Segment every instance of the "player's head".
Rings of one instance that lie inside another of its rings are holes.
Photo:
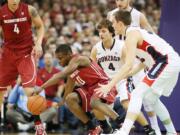
[[[124,10],[128,8],[129,6],[130,0],[115,0],[116,2],[117,7],[120,9],[124,9]]]
[[[64,44],[59,46],[58,46],[55,52],[56,54],[56,56],[59,61],[60,65],[64,67],[67,66],[72,57],[72,50],[70,46],[66,44]]]
[[[49,67],[53,66],[53,56],[50,52],[46,52],[44,55],[44,60],[45,66]]]
[[[113,21],[113,26],[117,33],[121,33],[120,32],[123,28],[123,27],[127,26],[131,24],[131,16],[130,12],[124,10],[120,10],[116,12],[115,11],[113,18],[112,23]]]
[[[8,4],[16,6],[17,5],[20,3],[20,0],[7,0]]]
[[[113,37],[115,34],[114,27],[113,29],[112,22],[106,19],[104,19],[97,25],[97,29],[99,33],[100,38],[103,40],[109,39],[107,38],[109,37]]]
[[[9,5],[12,9],[16,9],[18,6],[20,2],[20,0],[7,0],[8,4],[8,7]]]

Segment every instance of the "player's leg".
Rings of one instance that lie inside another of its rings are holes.
[[[171,119],[170,115],[167,109],[163,103],[159,100],[159,95],[158,95],[154,93],[148,93],[146,97],[145,98],[148,103],[152,105],[153,109],[156,113],[158,117],[159,117],[163,124],[167,132],[167,134],[172,135],[176,134],[176,131]]]
[[[96,132],[97,134],[97,135],[101,132],[101,128],[97,126],[96,125],[88,116],[86,113],[86,112],[90,111],[89,100],[90,102],[89,98],[90,99],[87,94],[86,91],[80,88],[79,88],[74,91],[77,91],[69,94],[68,94],[65,100],[66,103],[70,111],[79,119],[84,123],[87,128],[87,131],[88,129],[90,135],[94,133],[92,132]]]
[[[124,80],[117,84],[118,94],[118,95],[120,98],[120,102],[125,110],[127,111],[128,109],[130,97],[131,97],[131,93],[135,87],[134,82],[134,77],[132,80],[132,77],[130,77],[126,80]],[[144,130],[147,135],[149,134],[153,134],[154,132],[154,131],[149,124],[144,115],[141,111],[140,114],[138,116],[136,121],[142,126]],[[139,77],[138,78],[139,80]]]
[[[149,86],[148,88],[142,81],[133,91],[131,95],[130,103],[129,104],[127,114],[125,120],[121,129],[121,130],[113,134],[117,135],[115,134],[120,135],[118,134],[124,135],[128,135],[135,121],[139,115],[142,105],[142,101],[146,92],[149,90]]]
[[[103,130],[104,135],[105,134],[108,134],[113,132],[113,130],[111,126],[107,120],[103,113],[97,110],[93,109],[93,112],[100,125]]]
[[[152,129],[154,129],[156,133],[156,135],[161,135],[160,129],[158,124],[157,117],[154,111],[152,106],[148,104],[144,99],[143,101],[143,105],[146,112],[150,121],[150,122]],[[145,74],[144,70],[141,70],[141,71],[134,75],[133,78],[133,82],[135,86],[142,80],[145,75]]]
[[[142,126],[144,130],[147,135],[150,134],[154,134],[154,131],[149,124],[147,120],[142,112],[141,111],[136,120],[141,126]],[[121,102],[121,103],[124,109],[127,111],[129,104],[129,100],[127,99],[122,101]]]
[[[80,104],[81,104],[81,100],[79,96],[76,92],[75,92],[68,94],[65,100],[66,103],[70,111],[78,118],[84,123],[86,123],[90,120],[88,116],[87,116],[85,112],[82,108]]]
[[[151,127],[155,130],[156,134],[157,135],[161,135],[161,132],[158,124],[156,112],[155,114],[154,109],[150,103],[144,99],[143,101],[143,105],[146,112],[150,121]]]
[[[35,61],[34,57],[30,55],[25,55],[27,56],[21,56],[21,57],[17,64],[17,68],[22,80],[22,85],[25,91],[25,93],[28,97],[33,96],[35,89],[36,84],[36,80],[37,74]],[[33,118],[34,116],[34,120],[36,131],[36,135],[46,135],[45,127],[43,125],[43,123],[42,123],[39,115],[34,115]],[[25,67],[27,68],[24,68]]]
[[[108,96],[103,97],[105,96],[99,96],[98,94],[94,93],[91,99],[91,107],[96,110],[97,110],[110,118],[115,122],[116,128],[120,128],[119,127],[122,122],[122,117],[120,116],[114,111],[112,106],[110,106],[114,103],[116,95],[117,95],[117,92],[115,88],[114,88],[106,95]]]
[[[2,52],[0,54],[0,106],[2,105],[5,92],[7,91],[9,86],[10,86],[14,83],[17,78],[18,74],[18,72],[14,64],[14,60],[15,61],[13,56],[15,55],[10,51],[7,49],[3,49],[3,55],[1,54]]]

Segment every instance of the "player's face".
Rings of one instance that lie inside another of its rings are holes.
[[[18,7],[20,0],[7,0],[8,2],[8,4],[9,8],[15,11]]]
[[[124,9],[128,8],[129,4],[129,0],[116,0],[116,4],[119,9]]]
[[[67,66],[70,60],[70,55],[62,53],[56,53],[56,56],[58,60],[60,65],[63,67]]]
[[[48,53],[44,55],[44,62],[46,66],[52,66],[53,64],[53,58],[51,54]]]
[[[6,0],[8,1],[8,5],[12,6],[13,7],[17,7],[20,2],[20,0]]]
[[[107,28],[102,28],[98,30],[99,34],[99,37],[104,41],[108,40],[110,36],[111,38],[112,36],[112,35]]]
[[[112,21],[113,27],[115,31],[116,34],[120,34],[121,32],[121,26],[120,22],[117,22],[114,16],[112,19]]]

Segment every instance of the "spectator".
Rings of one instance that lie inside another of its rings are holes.
[[[10,122],[16,127],[20,130],[26,131],[33,128],[34,126],[33,120],[33,116],[29,111],[26,105],[28,99],[24,92],[24,90],[21,84],[21,80],[20,77],[19,77],[16,84],[10,93],[8,99],[7,110],[6,115],[9,122]],[[51,121],[53,117],[56,113],[56,111],[54,107],[50,107],[44,112],[40,115],[41,119],[44,123],[47,123]],[[37,87],[41,85],[43,83],[38,79],[37,78],[36,85]],[[45,94],[43,90],[40,94],[41,96],[45,97]],[[56,104],[55,102],[54,104]]]

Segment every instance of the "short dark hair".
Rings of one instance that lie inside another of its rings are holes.
[[[107,28],[108,29],[111,34],[112,32],[112,36],[116,35],[115,34],[115,31],[112,25],[112,22],[106,19],[102,19],[104,20],[101,20],[99,24],[98,23],[97,28],[98,30],[103,28]]]
[[[131,13],[128,11],[123,10],[119,10],[114,13],[114,18],[115,16],[116,21],[121,21],[126,25],[130,25],[131,23]]]
[[[56,48],[55,54],[56,53],[57,53],[70,54],[68,53],[72,54],[72,50],[70,46],[67,44],[62,44],[60,45]]]

